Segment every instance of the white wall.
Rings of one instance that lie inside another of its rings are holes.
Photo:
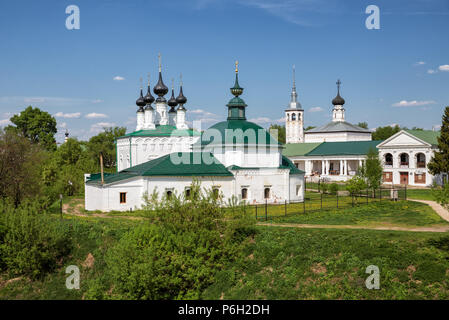
[[[314,142],[330,142],[353,141],[372,141],[371,133],[367,133],[345,132],[338,132],[332,133],[334,132],[324,133],[309,133],[305,132],[305,143]]]

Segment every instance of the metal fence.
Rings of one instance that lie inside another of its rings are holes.
[[[260,221],[265,221],[272,220],[279,217],[284,217],[292,215],[311,213],[318,212],[324,210],[342,209],[360,206],[375,202],[390,201],[398,201],[407,199],[407,188],[403,186],[398,187],[383,187],[373,190],[365,190],[357,194],[350,194],[346,191],[340,191],[335,194],[311,191],[306,192],[304,201],[298,202],[287,202],[275,204],[266,202],[264,204],[246,205],[245,210],[250,212]]]

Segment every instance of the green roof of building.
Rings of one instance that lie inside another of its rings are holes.
[[[440,131],[422,130],[404,130],[408,133],[418,138],[419,139],[424,141],[432,145],[438,145],[438,141],[437,139],[440,135]]]
[[[290,169],[290,174],[301,174],[305,173],[305,172],[297,168],[286,156],[282,156],[282,162],[278,169]],[[242,167],[234,165],[228,167],[229,170],[257,170],[262,169],[264,168],[258,167]]]
[[[283,155],[288,157],[299,156],[303,156],[314,149],[322,143],[320,142],[318,143],[294,143],[284,144],[285,148],[282,153]]]
[[[376,146],[384,140],[375,140],[373,141],[359,141],[337,142],[324,142],[311,151],[304,155],[307,156],[321,156],[344,155],[366,155],[371,148],[376,149]]]
[[[277,147],[282,144],[272,137],[268,131],[257,124],[244,120],[226,120],[218,123],[210,127],[210,128],[203,132],[201,140],[201,145],[230,145],[242,143],[246,145],[252,145],[256,144],[273,146]],[[259,137],[259,132],[262,132],[261,137]]]
[[[322,126],[318,127],[305,131],[305,133],[315,133],[336,132],[348,132],[367,133],[371,133],[371,131],[367,129],[352,124],[345,121],[333,121],[331,122],[326,124]]]
[[[220,163],[211,153],[191,152],[180,152],[166,155],[161,157],[126,169],[114,174],[104,174],[104,183],[107,184],[135,177],[146,176],[233,176],[233,174]],[[90,184],[101,184],[101,177],[99,174],[95,174],[85,183]]]
[[[197,136],[201,133],[197,131],[192,129],[177,129],[176,126],[168,125],[157,125],[155,129],[149,130],[141,130],[129,133],[123,136],[118,138],[118,139],[126,137],[141,136],[193,136]]]

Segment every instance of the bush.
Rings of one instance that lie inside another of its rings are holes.
[[[434,199],[440,204],[444,207],[449,208],[449,183],[445,183],[443,187],[437,186],[435,183],[432,187],[432,192],[431,190]]]
[[[338,185],[337,183],[333,183],[329,185],[329,193],[333,195],[336,195],[338,191]]]
[[[7,270],[12,275],[25,275],[35,278],[42,276],[45,273],[51,271],[56,267],[63,257],[70,253],[72,247],[71,234],[68,226],[55,218],[43,213],[39,213],[39,205],[35,203],[22,204],[16,209],[0,203],[0,267]]]
[[[357,175],[347,181],[346,186],[346,190],[352,195],[356,194],[360,194],[362,191],[363,190],[367,188],[367,184],[363,178],[363,177]]]
[[[146,207],[152,210],[151,216],[155,217],[153,224],[144,224],[125,234],[116,246],[109,250],[105,258],[113,282],[114,290],[113,294],[126,299],[199,299],[203,290],[213,282],[215,274],[228,262],[238,258],[242,246],[242,242],[250,234],[254,233],[253,219],[245,214],[242,207],[232,208],[233,214],[225,217],[226,210],[222,210],[220,200],[209,189],[206,193],[201,192],[198,184],[191,187],[191,196],[188,200],[174,195],[169,199],[165,198],[161,201],[155,201]]]

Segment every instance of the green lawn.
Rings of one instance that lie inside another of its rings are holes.
[[[318,183],[312,182],[306,182],[306,188],[307,190],[311,189],[314,190],[318,190]],[[346,184],[342,183],[337,183],[338,189],[340,191],[345,191],[346,189]],[[330,186],[331,183],[327,182],[327,186]]]
[[[432,195],[431,190],[432,189],[407,189],[407,198],[410,199],[429,200],[435,201],[435,200]]]
[[[326,210],[302,214],[296,214],[283,217],[281,216],[271,220],[275,223],[291,223],[314,224],[348,225],[371,226],[391,226],[408,227],[431,226],[449,226],[449,223],[442,219],[439,215],[435,213],[431,207],[425,204],[411,201],[400,201],[396,202],[388,201],[378,201],[363,205],[342,209]]]
[[[430,244],[429,239],[438,239],[442,236],[436,234],[361,230],[333,230],[299,229],[272,227],[258,227],[258,233],[253,240],[248,243],[243,257],[238,262],[228,266],[216,276],[216,282],[203,293],[205,299],[384,299],[449,299],[449,253],[447,249],[449,238],[446,238],[446,252]],[[369,276],[364,272],[369,265],[377,265],[380,270],[380,290],[368,290],[365,285],[365,279]]]

